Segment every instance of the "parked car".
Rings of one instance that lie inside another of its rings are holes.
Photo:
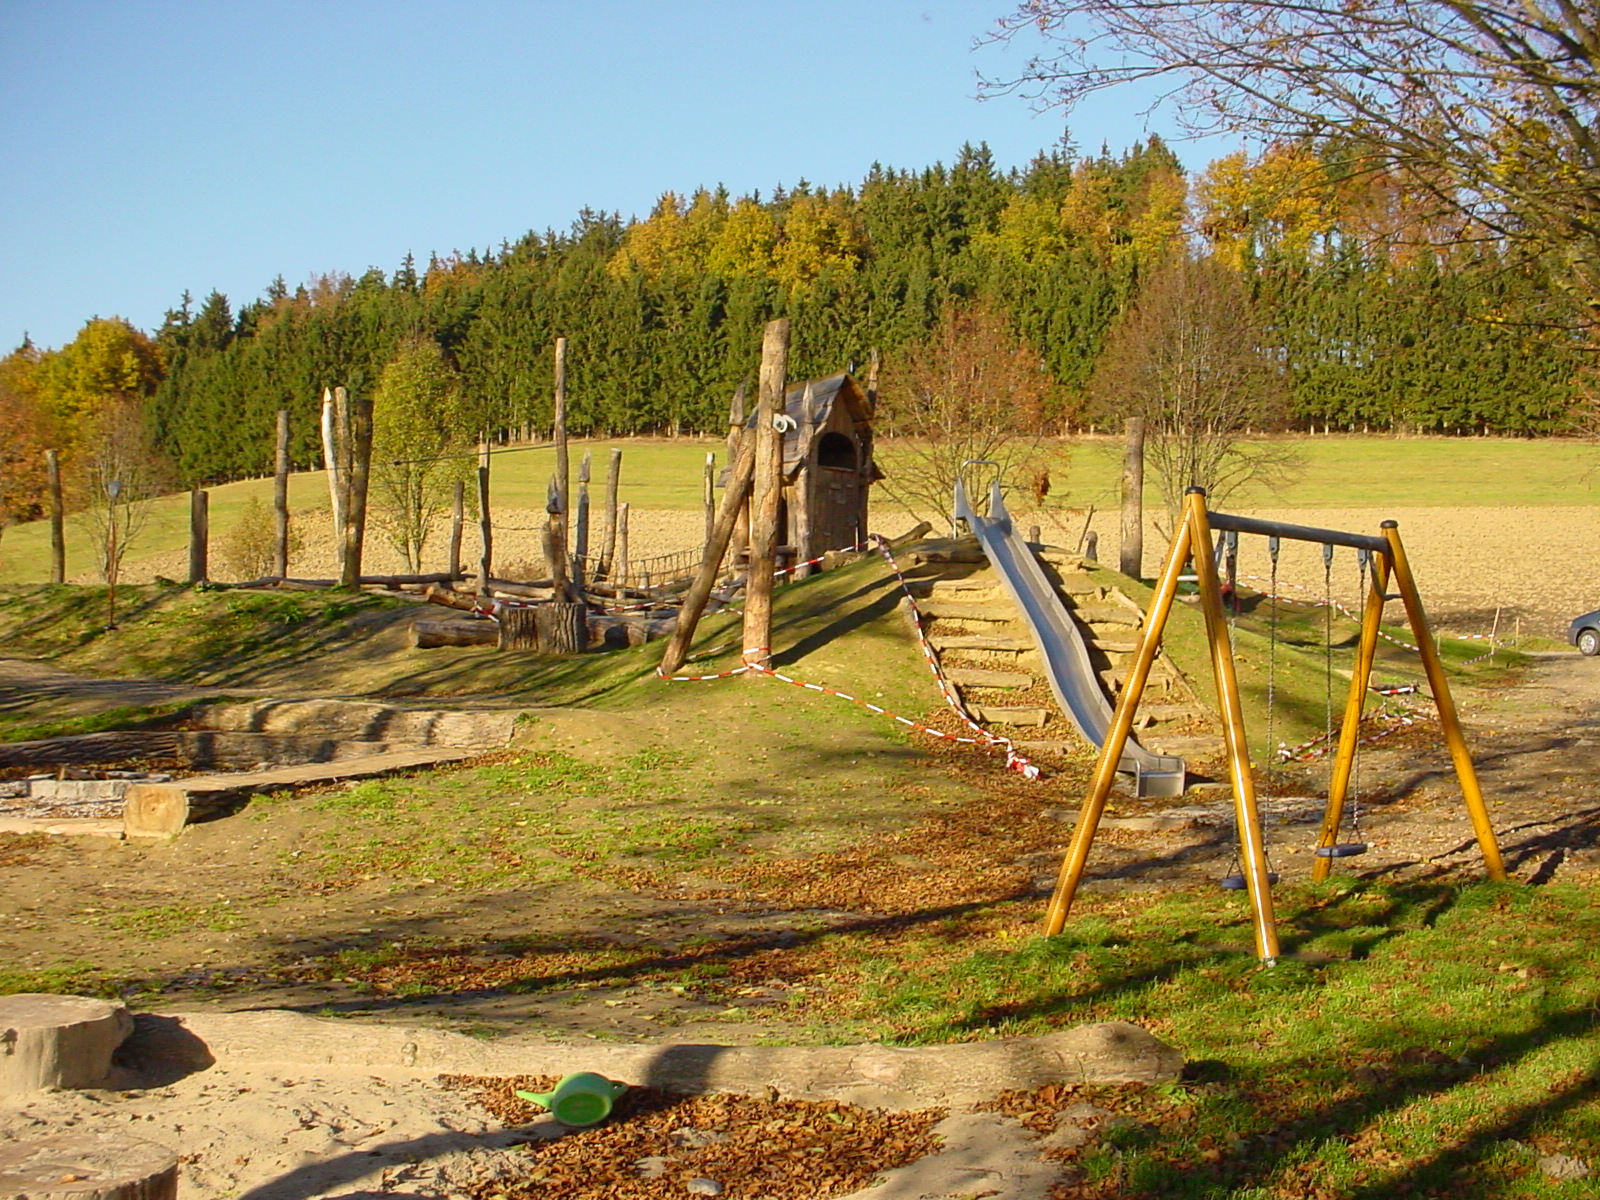
[[[1575,618],[1570,624],[1567,633],[1569,643],[1575,646],[1584,656],[1594,656],[1600,653],[1600,610],[1596,610]]]

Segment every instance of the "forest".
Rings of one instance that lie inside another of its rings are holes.
[[[1118,426],[1133,397],[1095,378],[1121,330],[1121,358],[1136,357],[1152,323],[1135,324],[1174,258],[1205,259],[1226,288],[1249,352],[1274,376],[1277,399],[1244,423],[1258,429],[1545,436],[1569,430],[1583,383],[1584,333],[1547,277],[1555,267],[1510,245],[1432,227],[1423,238],[1393,236],[1418,224],[1424,201],[1392,176],[1340,172],[1337,147],[1287,143],[1219,160],[1191,179],[1171,149],[1155,137],[1118,154],[1081,155],[1066,142],[1019,169],[1001,170],[985,146],[963,146],[951,164],[906,171],[875,165],[855,187],[822,188],[808,183],[735,198],[722,189],[664,195],[643,220],[585,209],[565,232],[532,233],[499,246],[287,285],[280,276],[260,297],[237,305],[215,290],[197,303],[186,293],[154,332],[115,318],[94,319],[59,350],[25,344],[0,361],[0,419],[5,446],[0,495],[8,521],[38,516],[44,447],[72,457],[109,407],[135,410],[174,487],[269,474],[277,410],[291,411],[296,465],[318,462],[317,415],[325,387],[377,392],[388,367],[421,344],[449,376],[451,436],[462,441],[530,433],[550,422],[554,338],[569,338],[569,422],[575,433],[667,435],[721,430],[732,392],[752,374],[765,321],[787,315],[796,330],[790,374],[812,378],[882,357],[889,428],[917,432],[909,366],[939,352],[941,323],[976,317],[982,338],[1024,354],[1039,377],[1017,419],[1052,434]]]

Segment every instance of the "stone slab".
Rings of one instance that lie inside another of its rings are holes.
[[[1032,675],[1021,672],[1010,672],[969,667],[953,667],[945,668],[946,678],[954,685],[964,688],[1020,689],[1032,686],[1035,681]]]

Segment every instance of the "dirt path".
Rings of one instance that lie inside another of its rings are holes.
[[[223,688],[172,684],[149,679],[93,678],[58,670],[33,660],[0,658],[0,715],[28,714],[40,720],[92,715],[118,708],[179,704],[234,694]]]

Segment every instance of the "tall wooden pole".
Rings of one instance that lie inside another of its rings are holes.
[[[715,494],[715,452],[707,452],[705,460],[703,478],[703,505],[705,525],[705,543],[709,545],[714,527],[716,511]]]
[[[555,343],[554,384],[554,421],[553,438],[555,450],[554,504],[549,523],[554,542],[554,554],[562,560],[555,600],[574,600],[569,588],[560,586],[559,581],[566,581],[569,573],[566,564],[569,553],[568,522],[570,483],[570,472],[567,439],[567,423],[566,366],[567,338],[558,336]]]
[[[359,589],[363,554],[373,436],[373,410],[371,397],[364,397],[351,402],[346,400],[344,408],[349,436],[348,442],[350,453],[346,499],[346,528],[341,578],[341,588]]]
[[[190,498],[190,531],[188,583],[193,585],[205,582],[208,577],[209,507],[209,493],[201,489],[193,489]]]
[[[578,474],[578,493],[575,520],[573,556],[574,560],[573,581],[581,592],[584,583],[587,567],[589,546],[590,502],[588,489],[591,477],[591,453],[586,450],[580,463]]]
[[[620,469],[623,451],[619,448],[613,448],[610,453],[606,492],[607,528],[605,547],[601,557],[607,579],[615,579],[615,557],[617,538],[618,500]]]
[[[288,410],[279,410],[277,415],[275,457],[274,494],[275,534],[274,574],[281,578],[287,577],[289,569],[289,537],[290,521],[288,495],[288,483],[291,466],[290,457],[290,415]]]
[[[65,583],[64,503],[58,451],[52,449],[45,452],[49,501],[51,558],[51,582],[57,584]]]
[[[621,590],[628,585],[631,573],[629,541],[629,526],[630,504],[624,503],[620,505],[618,516],[618,558],[616,571],[617,591],[618,599],[621,600]]]
[[[341,553],[345,526],[341,462],[341,450],[338,443],[338,433],[333,390],[325,387],[322,399],[320,427],[325,468],[328,480],[331,516],[336,549]]]
[[[544,532],[543,545],[547,562],[547,571],[552,581],[553,601],[559,603],[570,599],[569,591],[568,558],[562,547],[561,531],[559,527],[561,498],[558,477],[553,476],[549,483],[547,493],[547,525]]]
[[[765,328],[760,371],[754,471],[751,504],[751,540],[743,628],[744,662],[764,666],[770,661],[773,590],[782,481],[782,434],[778,427],[778,418],[783,415],[791,321],[781,318],[769,322]]]
[[[1121,501],[1121,545],[1118,567],[1123,574],[1137,579],[1142,577],[1143,530],[1142,501],[1143,497],[1145,422],[1143,417],[1128,417],[1125,423],[1125,446]]]
[[[458,479],[454,484],[453,488],[449,545],[449,572],[453,579],[461,574],[461,556],[464,526],[464,504],[465,482]]]
[[[477,588],[478,596],[486,596],[489,592],[489,581],[492,564],[492,523],[490,507],[490,459],[488,443],[486,439],[479,443],[479,464],[477,470],[477,492],[479,512],[480,554]]]

